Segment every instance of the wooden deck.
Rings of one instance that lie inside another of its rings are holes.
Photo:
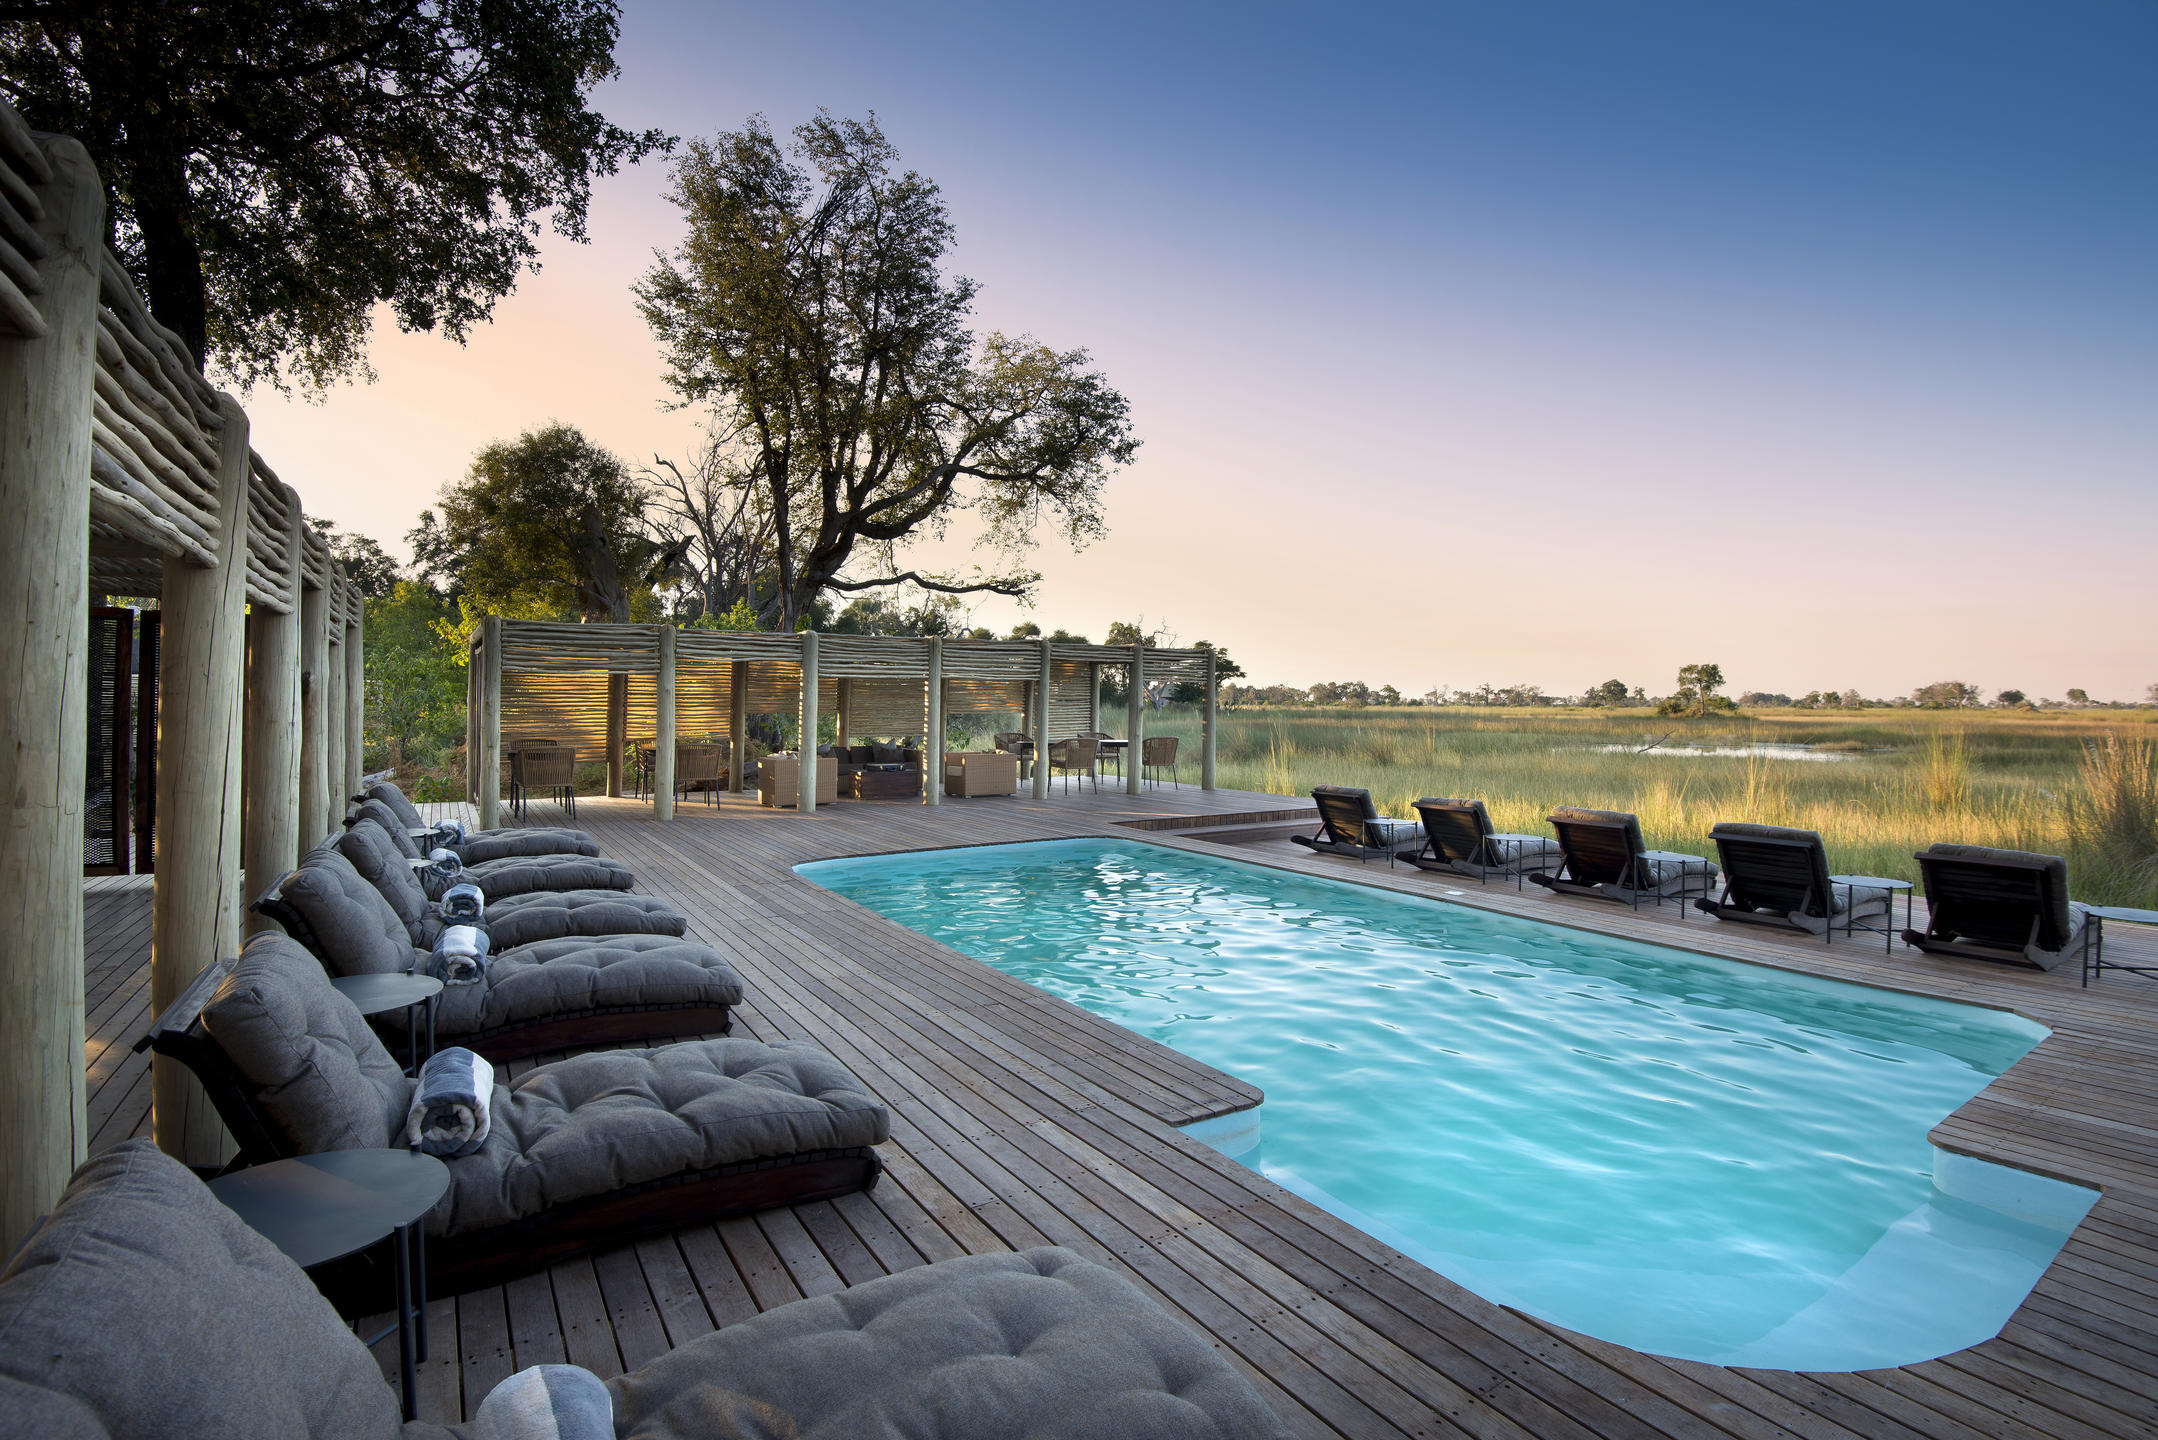
[[[1179,833],[1185,817],[1277,816],[1306,808],[1275,796],[1152,789],[1141,799],[1102,793],[920,804],[841,803],[806,817],[741,803],[684,805],[666,827],[633,802],[581,801],[577,821],[732,960],[750,991],[735,1033],[811,1039],[833,1051],[893,1110],[885,1179],[873,1193],[697,1228],[432,1305],[433,1355],[422,1371],[421,1414],[454,1421],[513,1369],[563,1358],[610,1375],[755,1311],[953,1255],[1058,1242],[1122,1270],[1246,1369],[1296,1434],[1314,1436],[1652,1437],[2158,1437],[2158,983],[2113,973],[2086,991],[2075,977],[1927,958],[1866,936],[1833,943],[1658,913],[1314,856],[1278,840],[1224,849]],[[1667,1361],[1573,1334],[1485,1301],[1177,1132],[1173,1124],[1252,1104],[1253,1090],[803,882],[790,867],[807,859],[1052,837],[1132,833],[1137,823],[1152,840],[1819,974],[2015,1009],[2052,1027],[2054,1035],[1935,1131],[1940,1145],[2102,1187],[2104,1196],[1998,1339],[1924,1365],[1853,1374],[1794,1374]],[[126,1046],[147,1027],[147,882],[88,881],[90,1125],[95,1149],[146,1129],[147,1080]],[[2117,926],[2108,949],[2153,956],[2149,934]]]

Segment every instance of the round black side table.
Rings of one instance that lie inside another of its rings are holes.
[[[426,1357],[424,1217],[448,1190],[449,1169],[436,1157],[399,1149],[359,1149],[282,1159],[224,1175],[209,1182],[212,1194],[305,1270],[359,1252],[387,1239],[393,1241],[403,1418],[416,1419],[415,1361]],[[366,1340],[371,1346],[390,1332],[386,1331]]]
[[[381,973],[332,978],[332,985],[366,1016],[402,1009],[406,1012],[408,1073],[416,1075],[421,1065],[432,1056],[435,1046],[434,1022],[436,1002],[444,983],[435,977],[402,973]],[[425,1052],[419,1048],[418,1019],[421,1008],[425,1016]]]

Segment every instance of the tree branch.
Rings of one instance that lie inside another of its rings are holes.
[[[924,590],[945,594],[994,593],[1014,598],[1023,597],[1040,579],[1039,574],[1005,577],[972,584],[959,584],[926,577],[913,570],[889,576],[857,581],[830,579],[823,582],[824,588],[851,592],[910,583]]]

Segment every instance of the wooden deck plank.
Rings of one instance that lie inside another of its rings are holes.
[[[1122,1271],[1246,1370],[1297,1435],[1465,1434],[1615,1440],[1678,1436],[1748,1440],[1974,1440],[1983,1437],[2153,1437],[2158,1404],[2158,981],[2110,973],[2087,990],[2074,977],[1880,951],[1878,937],[1833,942],[1588,901],[1313,855],[1285,843],[1211,844],[1197,820],[1299,810],[1279,797],[1183,789],[908,805],[843,803],[805,817],[728,797],[660,826],[635,802],[582,800],[576,820],[735,964],[749,989],[734,1034],[808,1039],[833,1051],[894,1113],[883,1179],[873,1192],[684,1230],[430,1306],[437,1352],[418,1377],[423,1417],[454,1422],[515,1367],[566,1358],[608,1375],[759,1310],[957,1255],[1061,1242]],[[2052,1036],[1934,1131],[1936,1144],[2104,1187],[2105,1195],[1999,1338],[1937,1362],[1855,1375],[1801,1375],[1670,1362],[1562,1331],[1484,1301],[1171,1128],[1256,1101],[1255,1089],[864,911],[792,871],[809,859],[1109,834],[1813,974],[2016,1010],[2051,1027]],[[94,1145],[108,1144],[146,1125],[147,1069],[127,1048],[146,1025],[149,887],[139,876],[86,881],[86,1045]],[[2158,938],[2123,926],[2107,943],[2113,958],[2158,959]],[[562,823],[553,807],[534,806],[529,823]]]

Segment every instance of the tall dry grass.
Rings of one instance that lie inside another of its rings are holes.
[[[1263,709],[1224,712],[1217,750],[1222,786],[1300,796],[1320,782],[1364,787],[1387,814],[1406,815],[1419,795],[1459,795],[1483,799],[1500,828],[1538,832],[1553,805],[1574,804],[1634,811],[1652,845],[1706,854],[1709,828],[1719,820],[1755,820],[1818,830],[1837,870],[1918,878],[1913,852],[1939,840],[2069,854],[2077,897],[2104,903],[2158,904],[2157,842],[2131,843],[2094,837],[2149,834],[2158,774],[2158,713],[2050,714],[1887,712],[1774,712],[1728,720],[1674,721],[1640,712],[1413,708],[1387,710]],[[1835,761],[1683,754],[1680,750],[1764,744],[1800,744]],[[1175,707],[1150,719],[1150,732],[1180,735],[1186,756],[1197,758],[1197,712]]]

